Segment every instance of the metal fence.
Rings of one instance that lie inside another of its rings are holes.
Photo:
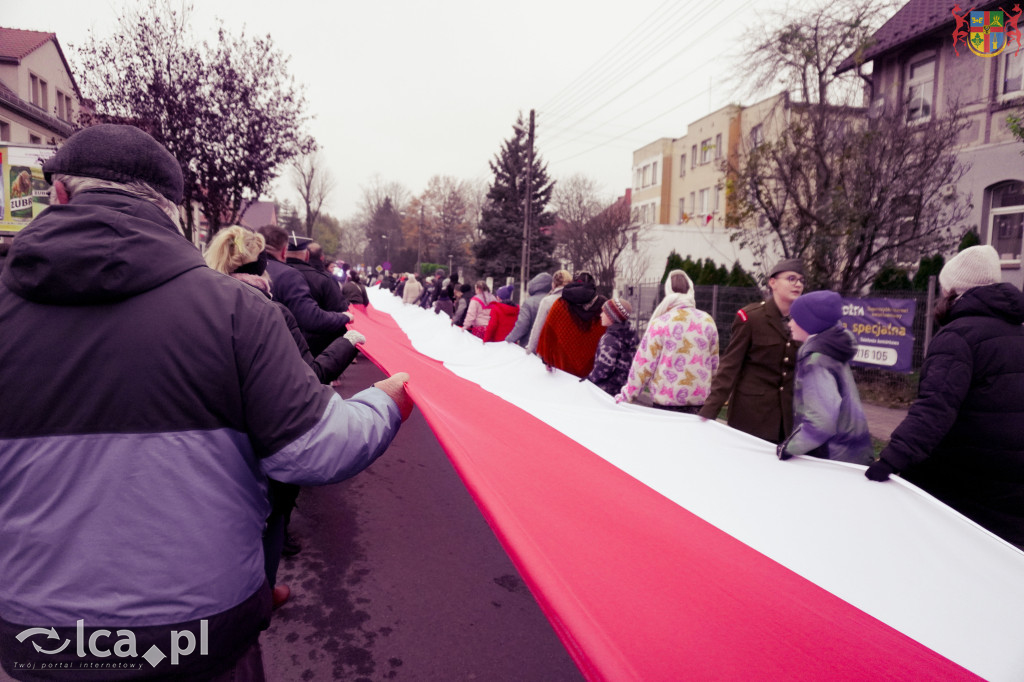
[[[854,373],[862,398],[868,402],[895,407],[908,405],[916,396],[919,372],[927,346],[933,332],[931,311],[932,299],[928,293],[908,291],[879,293],[870,297],[917,301],[913,324],[914,346],[912,360],[912,371],[908,373],[893,372],[880,368],[854,366]],[[697,307],[713,316],[719,333],[721,353],[727,347],[736,313],[741,308],[764,298],[766,292],[757,287],[698,286],[693,287]],[[664,296],[664,284],[654,281],[623,286],[619,295],[629,301],[632,307],[635,328],[642,335],[656,306]],[[845,294],[849,297],[864,297],[859,294]]]

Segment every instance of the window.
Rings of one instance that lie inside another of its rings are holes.
[[[633,232],[631,236],[631,248],[634,252],[638,250],[638,236],[636,232]]]
[[[700,189],[699,204],[699,213],[702,215],[706,215],[710,213],[710,189]]]
[[[716,187],[715,190],[713,211],[718,212],[722,207],[722,187]]]
[[[36,135],[32,134],[30,134],[29,138],[30,144],[42,144],[42,138]]]
[[[680,172],[679,177],[685,177],[686,173],[686,155],[682,154],[680,157]]]
[[[642,176],[642,172],[640,168],[636,168],[635,171],[634,187],[640,190],[641,186]]]
[[[56,91],[57,103],[57,117],[66,121],[71,121],[73,116],[72,101],[70,97],[69,97],[59,90]]]
[[[658,162],[653,162],[652,167],[651,184],[655,185],[659,184],[658,169]]]
[[[1013,52],[1007,50],[1004,54],[1002,63],[1003,71],[1002,87],[1001,94],[1019,94],[1022,89],[1022,76],[1024,76],[1024,58],[1019,57],[1015,57]]]
[[[697,206],[695,198],[695,193],[691,192],[689,196],[689,204],[691,208],[691,212],[697,212]]]
[[[709,163],[711,160],[711,154],[712,150],[711,139],[709,138],[701,142],[701,164],[703,165]]]
[[[693,145],[691,148],[691,168],[695,168],[696,166],[698,156],[697,155],[697,146]]]
[[[33,74],[30,74],[31,96],[31,102],[42,109],[48,109],[48,93],[47,82]]]
[[[910,64],[907,83],[908,121],[930,121],[932,109],[933,87],[935,72],[935,58],[933,56]]]
[[[1022,244],[1022,232],[1024,232],[1024,182],[1007,182],[994,186],[991,190],[991,243],[1000,255],[1001,261],[1017,261],[1021,260]]]
[[[0,141],[10,141],[10,124],[4,121],[0,121]]]
[[[763,128],[762,124],[758,124],[751,129],[750,136],[750,140],[751,148],[755,148],[759,146],[763,143]]]
[[[650,165],[644,165],[643,170],[642,187],[647,187],[650,183]]]
[[[679,209],[679,221],[680,223],[684,221],[685,211],[685,199],[681,197],[678,201]]]
[[[722,158],[722,135],[717,133],[715,140],[715,159],[717,160]]]

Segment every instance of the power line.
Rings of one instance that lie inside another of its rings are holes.
[[[549,107],[554,108],[558,100],[564,96],[568,96],[568,92],[580,86],[579,84],[587,78],[591,72],[599,68],[606,61],[611,58],[619,48],[624,44],[649,21],[657,16],[665,6],[671,5],[674,0],[666,0],[663,4],[658,7],[654,11],[638,24],[625,36],[589,67],[579,76],[557,93],[547,102],[541,108]]]
[[[675,21],[681,25],[687,16],[689,6],[700,0],[687,0],[687,3],[679,6],[674,10],[675,14],[661,25],[658,32],[643,42],[643,47],[629,58],[618,61],[610,71],[601,74],[605,80],[582,92],[569,101],[546,111],[553,120],[567,119],[575,112],[628,78],[642,64],[662,48],[662,39],[667,35],[675,35],[679,33],[677,25],[670,22]],[[694,45],[690,44],[672,57],[675,58]]]

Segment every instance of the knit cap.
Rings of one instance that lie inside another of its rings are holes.
[[[1000,262],[997,251],[990,245],[976,245],[963,250],[950,260],[941,270],[939,276],[939,283],[944,292],[955,291],[961,294],[974,287],[996,284],[1002,281]]]
[[[602,305],[602,310],[611,319],[613,323],[621,323],[627,321],[631,314],[631,305],[627,300],[619,299],[609,299]]]
[[[801,296],[794,301],[790,309],[790,316],[801,328],[809,334],[817,334],[828,329],[837,324],[842,315],[843,302],[841,297],[838,293],[830,291],[816,291]]]
[[[183,195],[183,177],[180,165],[167,149],[144,131],[129,125],[101,124],[80,130],[69,137],[52,157],[43,163],[44,178],[49,182],[53,173],[107,180],[122,183],[137,181],[146,183],[175,204],[181,204]]]
[[[503,302],[511,301],[513,295],[514,289],[513,285],[510,284],[499,288],[496,293],[499,300]]]

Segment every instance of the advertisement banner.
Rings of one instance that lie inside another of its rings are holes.
[[[913,326],[916,309],[916,300],[869,298],[844,298],[842,324],[856,336],[858,347],[857,353],[852,362],[855,366],[874,367],[896,372],[911,373],[914,344]]]
[[[22,146],[0,145],[0,227],[0,234],[18,232],[49,205],[49,185],[44,179],[41,166],[55,151],[56,147],[46,146]]]

